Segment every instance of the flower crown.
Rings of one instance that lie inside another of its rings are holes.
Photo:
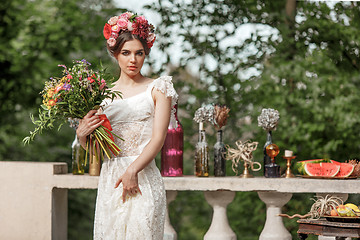
[[[154,26],[147,21],[144,16],[139,16],[131,12],[127,12],[117,16],[111,17],[105,25],[103,30],[103,34],[109,46],[112,47],[114,46],[119,35],[124,32],[129,32],[133,34],[138,36],[146,41],[149,49],[152,47],[156,37],[154,33]]]

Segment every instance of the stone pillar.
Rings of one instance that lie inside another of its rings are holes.
[[[205,198],[209,204],[213,207],[213,215],[211,225],[204,237],[204,240],[236,240],[236,236],[230,227],[228,221],[226,210],[228,204],[232,202],[235,196],[235,192],[229,191],[204,191]]]
[[[291,199],[292,195],[291,193],[267,192],[257,192],[260,198],[266,205],[267,210],[266,213],[266,220],[265,225],[258,240],[292,240],[291,234],[287,230],[283,224],[282,217],[278,216],[281,212],[281,208]]]
[[[28,239],[45,240],[67,240],[67,189],[53,189],[53,178],[54,174],[62,174],[67,173],[67,163],[33,162],[7,161],[0,161],[0,238],[8,240]]]
[[[164,235],[164,240],[177,240],[177,234],[173,227],[172,227],[169,216],[168,209],[169,203],[176,199],[177,191],[171,191],[169,190],[167,191],[166,192],[167,206],[165,216]]]

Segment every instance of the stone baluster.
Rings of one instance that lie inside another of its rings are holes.
[[[164,235],[164,240],[177,240],[177,234],[171,224],[168,211],[168,207],[171,201],[175,200],[175,199],[177,195],[177,191],[171,191],[169,190],[167,191],[166,192],[167,206],[165,216]]]
[[[267,192],[258,192],[259,197],[266,205],[266,220],[265,225],[258,240],[292,240],[291,234],[287,230],[284,225],[282,219],[278,214],[282,213],[281,212],[281,208],[292,198],[292,193]]]
[[[235,196],[235,192],[229,191],[205,191],[204,194],[205,198],[209,205],[211,205],[213,209],[213,215],[211,225],[204,237],[204,240],[236,240],[236,236],[230,227],[228,221],[226,210],[228,204],[232,202]]]

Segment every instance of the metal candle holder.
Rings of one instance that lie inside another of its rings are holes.
[[[248,169],[248,165],[246,161],[244,161],[244,170],[242,174],[241,173],[240,178],[252,178],[255,177],[251,174],[250,173]]]
[[[288,178],[295,178],[295,176],[291,171],[291,160],[296,158],[296,156],[283,156],[283,158],[287,160],[287,168],[285,174],[285,176],[283,177]]]

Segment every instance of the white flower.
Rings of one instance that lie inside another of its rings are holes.
[[[271,131],[275,129],[278,124],[280,117],[280,115],[278,111],[270,108],[266,109],[262,109],[262,113],[258,116],[258,126],[263,128],[263,129],[267,131]]]
[[[149,33],[149,36],[147,38],[147,42],[152,42],[155,38],[155,34],[153,33]]]
[[[113,38],[109,38],[107,41],[108,45],[111,47],[113,47],[115,45],[116,41],[117,40]]]
[[[119,18],[118,16],[113,16],[115,17],[111,17],[108,21],[108,24],[112,25],[116,24]]]
[[[132,22],[129,21],[128,24],[127,28],[129,31],[133,31]]]

